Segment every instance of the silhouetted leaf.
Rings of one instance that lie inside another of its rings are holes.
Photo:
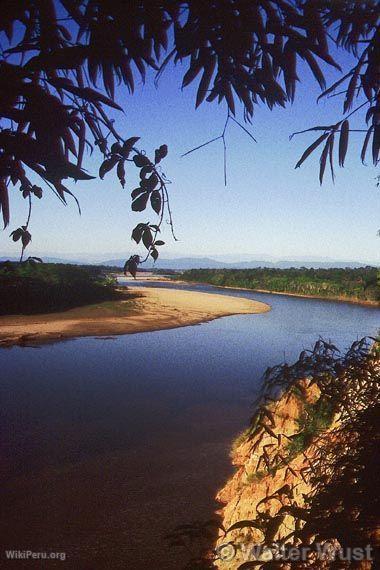
[[[132,234],[132,239],[138,244],[141,240],[143,232],[145,228],[145,224],[139,224],[133,229]]]
[[[321,155],[320,160],[320,165],[319,178],[320,184],[322,184],[326,165],[328,153],[329,151],[331,140],[331,135],[329,135]]]
[[[125,183],[125,163],[123,159],[120,159],[117,166],[117,175],[122,186],[124,189]]]
[[[25,229],[22,233],[21,239],[23,247],[25,248],[29,244],[31,240],[31,236],[30,232]]]
[[[152,209],[158,214],[160,213],[162,205],[162,200],[160,192],[156,190],[152,192],[150,200],[151,202]]]
[[[8,189],[6,184],[5,179],[0,179],[0,212],[2,212],[3,220],[4,224],[4,228],[8,226],[9,222],[9,204]],[[13,237],[14,241],[17,241],[14,239]]]
[[[134,199],[141,194],[145,193],[147,191],[141,187],[137,187],[131,192],[131,196],[133,200]]]
[[[31,189],[31,190],[36,197],[40,199],[42,198],[43,192],[42,188],[38,187],[40,186],[33,185]]]
[[[196,108],[203,102],[207,94],[207,91],[209,87],[211,79],[213,75],[215,69],[216,61],[216,56],[210,56],[207,62],[204,67],[204,71],[198,88],[196,100]]]
[[[339,164],[342,168],[343,167],[348,147],[349,131],[349,120],[344,120],[341,126],[339,142]]]
[[[137,255],[132,255],[126,262],[123,270],[126,275],[129,271],[133,277],[136,278],[137,269],[140,262],[141,261],[139,256]]]
[[[22,237],[23,232],[21,228],[17,228],[16,230],[12,231],[10,235],[15,243],[16,242]]]
[[[146,228],[143,232],[142,239],[144,246],[148,249],[149,249],[153,242],[153,236],[151,230],[148,228]]]
[[[371,126],[368,129],[364,140],[362,149],[361,154],[361,159],[364,164],[365,160],[367,149],[370,139],[372,133],[375,127]]]
[[[145,155],[137,154],[135,156],[134,154],[133,160],[136,166],[138,167],[142,167],[146,166],[150,164],[150,161]]]
[[[372,150],[373,164],[376,166],[379,160],[380,144],[380,123],[374,126],[373,137],[372,146]]]
[[[144,192],[132,202],[132,210],[135,211],[141,212],[141,211],[145,210],[149,196],[149,193],[145,192]]]
[[[145,189],[150,192],[154,190],[158,184],[159,182],[158,176],[153,172],[148,178],[144,178],[141,182],[141,186]]]
[[[138,140],[141,138],[139,137],[132,137],[128,139],[123,143],[122,152],[124,157],[127,158]]]
[[[120,159],[116,156],[112,156],[111,158],[104,160],[99,169],[99,176],[102,180],[103,179],[106,173],[110,171],[116,165],[119,160]]]
[[[295,168],[299,168],[302,164],[315,149],[328,137],[328,133],[325,133],[322,135],[307,148],[304,152],[300,159],[297,163],[295,167]]]
[[[162,145],[157,149],[155,151],[155,164],[157,164],[164,158],[165,158],[168,152],[168,148],[166,144]]]

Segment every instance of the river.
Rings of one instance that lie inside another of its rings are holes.
[[[343,349],[359,337],[377,334],[380,323],[380,309],[350,304],[215,288],[207,285],[164,285],[173,287],[252,298],[270,304],[272,309],[269,313],[226,317],[199,325],[169,330],[120,336],[108,339],[82,338],[34,348],[14,347],[0,351],[1,398],[1,540],[9,549],[66,552],[66,562],[50,562],[51,567],[95,570],[100,569],[180,568],[187,556],[179,549],[169,549],[162,536],[178,524],[210,518],[215,508],[214,495],[232,471],[228,454],[231,441],[246,426],[261,376],[267,366],[295,359],[301,350],[308,348],[321,336]],[[25,561],[25,568],[37,567],[32,562]],[[24,568],[21,560],[13,567]]]

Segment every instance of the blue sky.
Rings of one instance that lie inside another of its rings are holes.
[[[300,169],[294,170],[294,166],[304,150],[316,137],[315,133],[300,135],[289,141],[290,133],[318,124],[330,124],[340,116],[340,98],[315,103],[320,90],[306,69],[301,70],[301,79],[295,103],[286,108],[270,111],[263,106],[257,109],[250,129],[257,140],[257,145],[233,123],[228,128],[228,187],[223,185],[223,154],[221,140],[184,158],[179,157],[182,153],[221,133],[226,115],[226,107],[204,103],[196,112],[194,106],[196,85],[180,90],[181,70],[173,66],[167,68],[157,90],[149,79],[145,85],[139,84],[133,96],[120,89],[117,98],[125,109],[125,115],[118,116],[121,132],[127,136],[141,136],[141,146],[150,154],[159,144],[168,143],[169,154],[164,163],[164,171],[171,180],[170,193],[178,242],[173,241],[168,228],[164,228],[162,257],[197,255],[235,255],[240,258],[254,258],[260,255],[273,258],[316,257],[379,262],[380,239],[375,235],[380,226],[379,213],[380,189],[376,188],[376,170],[373,166],[362,167],[359,156],[363,133],[352,134],[352,140],[358,143],[350,146],[345,168],[337,168],[335,185],[327,172],[322,188],[318,180],[318,154],[309,158]],[[43,199],[35,202],[31,225],[33,240],[28,249],[29,255],[47,254],[66,255],[81,253],[91,255],[116,254],[122,256],[143,252],[130,239],[131,229],[140,221],[154,221],[154,213],[133,214],[130,209],[130,192],[135,186],[137,171],[132,165],[127,173],[127,186],[122,190],[114,173],[107,174],[104,181],[97,180],[69,185],[80,201],[82,212],[80,217],[73,200],[65,208],[47,188]],[[24,222],[27,206],[17,190],[13,190],[11,230]],[[0,254],[17,255],[20,248],[10,241],[8,228],[1,236]],[[99,166],[99,157],[90,157],[87,164],[90,173],[95,174]],[[333,80],[335,72],[328,72],[328,80]]]

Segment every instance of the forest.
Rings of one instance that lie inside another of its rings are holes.
[[[111,269],[100,266],[84,266],[65,264],[37,263],[25,263],[18,264],[4,261],[0,266],[0,315],[7,314],[25,314],[44,313],[72,308],[86,304],[115,299],[119,295],[115,289],[115,281],[109,273]]]
[[[325,298],[355,300],[360,301],[380,301],[380,271],[374,267],[368,266],[363,268],[332,268],[326,269],[300,268],[281,269],[265,268],[245,269],[241,270],[231,269],[193,269],[184,272],[180,278],[186,281],[207,283],[217,286],[233,287],[319,297]]]

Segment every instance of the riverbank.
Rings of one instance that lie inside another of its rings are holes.
[[[206,282],[194,282],[190,281],[165,279],[165,281],[170,281],[176,283],[190,285],[210,285],[218,289],[223,289],[241,291],[246,291],[254,293],[261,293],[308,299],[316,299],[324,301],[346,303],[370,307],[380,308],[380,303],[376,301],[364,300],[342,296],[326,297],[314,295],[308,295],[296,293],[275,291],[264,289],[254,289],[242,287],[221,286]]]
[[[318,553],[318,545],[330,550],[350,552],[354,544],[362,547],[362,557],[350,559],[363,561],[350,567],[366,570],[375,567],[376,562],[372,557],[379,543],[378,530],[379,512],[373,492],[373,482],[376,478],[377,463],[373,450],[379,439],[379,394],[378,373],[379,357],[378,348],[369,346],[364,340],[351,346],[349,371],[344,369],[345,358],[327,344],[317,344],[306,363],[301,354],[297,364],[297,372],[304,368],[306,377],[310,365],[309,358],[319,367],[325,363],[326,376],[309,376],[307,380],[292,376],[290,367],[280,370],[282,393],[275,398],[270,377],[249,426],[236,440],[230,453],[236,471],[217,495],[217,499],[223,506],[218,514],[222,517],[222,530],[216,545],[219,556],[214,565],[221,570],[237,570],[242,567],[261,566],[257,561],[258,553],[252,548],[260,543],[262,560],[270,560],[274,544],[290,544],[295,552],[294,564],[283,564],[283,568],[299,568],[297,554],[305,547],[310,547],[307,568],[330,568],[330,563],[324,564]],[[325,390],[326,382],[330,388],[327,396]],[[279,380],[278,369],[275,377]]]
[[[274,291],[263,289],[253,289],[237,287],[223,286],[216,286],[217,288],[237,290],[242,290],[269,294],[303,298],[312,299],[316,299],[326,301],[338,302],[342,302],[366,306],[372,306],[378,308],[380,307],[380,303],[376,301],[367,300],[363,300],[355,298],[351,298],[342,296],[326,297],[314,295],[308,295],[288,292],[284,292]]]
[[[94,304],[57,313],[33,315],[16,315],[0,317],[0,347],[16,345],[25,346],[85,336],[109,336],[174,328],[197,324],[225,316],[261,313],[271,310],[269,305],[251,300],[214,294],[166,289],[144,288],[133,287],[125,291],[125,299]]]

